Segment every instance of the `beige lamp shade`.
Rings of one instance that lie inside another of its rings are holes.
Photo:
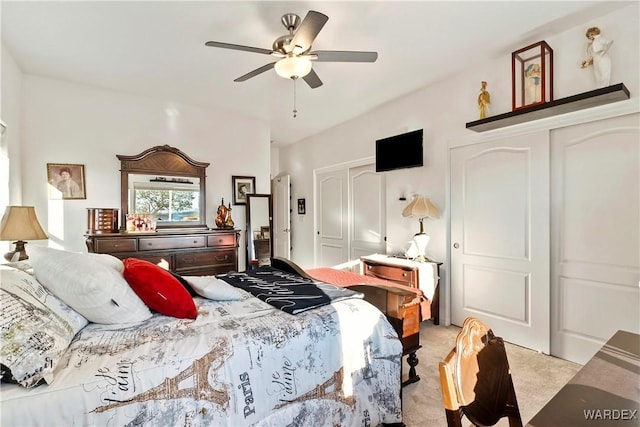
[[[421,219],[426,217],[433,218],[437,218],[441,215],[438,209],[429,198],[426,198],[422,196],[414,196],[413,200],[403,209],[402,213],[403,217],[416,217]]]
[[[42,228],[38,220],[33,206],[7,206],[7,207],[0,223],[0,240],[15,240],[16,246],[15,251],[5,254],[5,259],[12,261],[24,260],[28,258],[24,248],[25,240],[40,240],[49,238]]]
[[[40,225],[33,206],[7,206],[0,225],[0,240],[39,240],[49,238]]]

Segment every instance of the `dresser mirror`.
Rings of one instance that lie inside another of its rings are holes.
[[[116,155],[121,162],[121,215],[120,222],[122,231],[126,231],[127,217],[135,215],[142,216],[154,225],[156,230],[207,228],[206,221],[206,195],[205,188],[207,163],[195,161],[180,150],[169,145],[153,147],[136,155]]]
[[[272,198],[270,194],[248,194],[246,204],[247,261],[249,265],[256,266],[270,265],[273,250],[272,227],[273,223],[272,204]]]

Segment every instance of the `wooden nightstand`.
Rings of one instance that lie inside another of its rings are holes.
[[[439,325],[439,286],[440,266],[443,263],[433,262],[419,262],[397,257],[392,257],[385,255],[375,254],[361,257],[362,267],[362,274],[391,281],[408,286],[418,288],[422,290],[431,302],[431,317],[434,324]]]

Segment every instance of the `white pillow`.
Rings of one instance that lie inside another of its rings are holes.
[[[23,271],[0,266],[0,297],[2,308],[0,335],[1,348],[0,353],[0,361],[11,373],[3,373],[3,380],[16,381],[23,386],[30,387],[37,385],[43,379],[48,383],[52,383],[55,370],[76,333],[88,323],[86,319],[52,294],[31,275]]]
[[[183,276],[183,277],[193,289],[199,295],[212,300],[225,301],[242,300],[242,294],[238,289],[219,279],[214,276]]]
[[[36,278],[54,294],[85,317],[91,322],[105,324],[133,323],[142,321],[151,317],[151,313],[148,308],[129,286],[122,274],[117,268],[118,263],[107,257],[59,250],[46,247],[39,247],[30,251],[32,264]]]

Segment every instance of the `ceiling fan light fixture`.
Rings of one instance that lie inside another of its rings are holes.
[[[311,72],[312,66],[311,62],[308,58],[299,56],[289,56],[278,60],[275,64],[275,71],[280,76],[287,79],[304,77]]]

